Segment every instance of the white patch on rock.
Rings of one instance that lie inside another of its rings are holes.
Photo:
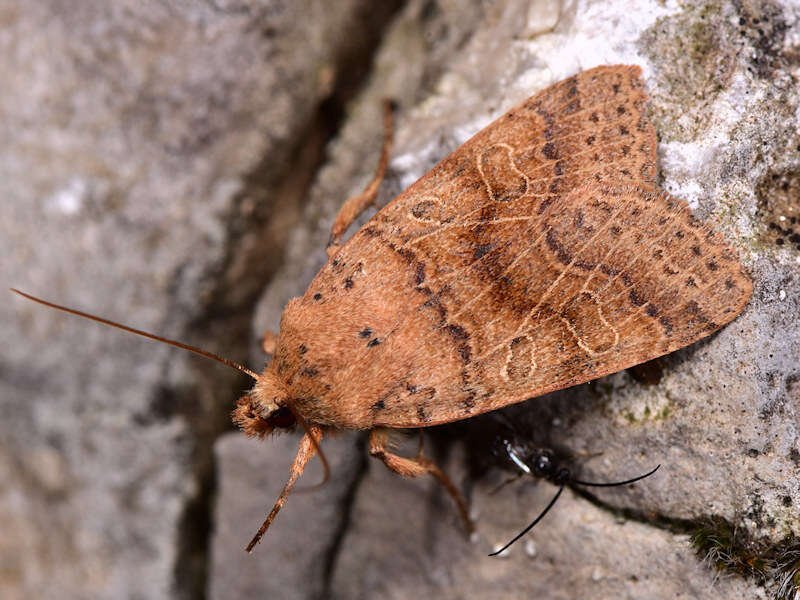
[[[532,2],[528,9],[526,29],[525,32],[529,38],[552,31],[558,23],[560,18],[563,3],[559,0],[545,0],[543,1]]]
[[[58,212],[68,216],[76,215],[82,208],[87,195],[89,186],[85,180],[78,178],[73,178],[62,188],[54,193],[47,201],[47,208],[53,212]]]
[[[635,43],[641,33],[653,24],[657,19],[677,12],[680,8],[676,2],[666,2],[662,5],[655,3],[644,4],[630,0],[626,2],[604,3],[581,1],[571,4],[565,3],[560,7],[558,22],[569,23],[570,27],[555,27],[551,33],[539,35],[529,42],[531,54],[537,56],[551,71],[551,83],[596,66],[612,64],[640,64],[644,62]]]

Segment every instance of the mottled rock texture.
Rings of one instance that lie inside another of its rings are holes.
[[[252,556],[242,551],[282,484],[297,440],[289,436],[258,443],[227,433],[227,415],[247,381],[221,366],[9,297],[2,307],[3,349],[0,370],[0,597],[402,598],[416,597],[772,598],[782,589],[789,599],[800,556],[800,167],[800,9],[793,2],[425,2],[413,0],[399,7],[367,2],[257,2],[0,2],[0,198],[0,263],[6,284],[204,347],[260,369],[259,335],[276,326],[284,303],[302,292],[324,260],[328,230],[340,203],[370,180],[381,143],[380,98],[398,100],[396,144],[379,203],[386,202],[492,119],[546,85],[597,64],[641,64],[659,143],[659,185],[686,201],[739,251],[756,284],[746,312],[718,334],[649,365],[452,426],[427,434],[426,451],[440,460],[472,503],[479,531],[467,540],[449,497],[431,481],[404,481],[364,457],[363,439],[348,433],[326,445],[336,480],[320,492],[295,495]],[[659,473],[631,487],[565,493],[551,514],[503,559],[485,557],[535,517],[556,488],[523,479],[490,493],[511,471],[490,453],[494,433],[510,421],[520,438],[556,449],[585,481],[626,479],[662,462]],[[415,452],[413,437],[401,450]]]
[[[245,361],[254,302],[277,265],[312,176],[322,160],[324,145],[370,64],[371,51],[394,7],[346,0],[333,12],[325,2],[151,2],[98,0],[79,2],[0,2],[0,76],[3,92],[0,96],[0,223],[4,282],[58,301],[207,347],[234,360]],[[0,597],[118,598],[199,597],[206,590],[215,474],[211,446],[218,435],[231,428],[229,414],[236,396],[247,382],[228,368],[8,298],[1,306],[3,334],[0,445],[0,565]]]

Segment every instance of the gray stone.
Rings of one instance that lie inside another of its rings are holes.
[[[565,491],[556,507],[525,541],[518,542],[498,558],[488,558],[488,553],[502,546],[541,511],[557,490],[551,484],[520,481],[492,494],[491,490],[503,481],[498,471],[484,478],[472,490],[471,505],[478,524],[478,532],[467,540],[447,495],[432,482],[404,481],[374,462],[360,488],[348,532],[342,543],[333,582],[333,598],[349,600],[371,598],[519,598],[540,597],[557,599],[584,598],[766,598],[756,584],[720,576],[692,556],[687,537],[615,516]]]
[[[256,296],[280,260],[282,248],[328,134],[319,106],[326,99],[338,111],[349,93],[339,81],[358,82],[349,70],[359,68],[392,5],[376,11],[369,2],[341,1],[334,12],[319,2],[149,2],[96,0],[76,3],[53,1],[1,3],[0,118],[0,256],[4,281],[32,293],[205,347],[235,360],[246,360],[249,324]],[[227,427],[234,399],[248,383],[234,371],[184,353],[9,297],[0,305],[3,340],[0,445],[0,531],[0,595],[4,598],[81,598],[196,597],[205,593],[213,484],[212,442]]]
[[[399,100],[395,146],[378,204],[384,204],[501,112],[557,80],[599,64],[642,64],[653,122],[659,134],[660,185],[685,200],[736,247],[756,281],[753,298],[742,316],[717,334],[642,369],[624,372],[429,433],[428,453],[439,460],[470,499],[479,531],[468,541],[449,498],[432,480],[404,481],[373,460],[364,468],[357,434],[327,443],[335,481],[319,493],[294,495],[251,557],[242,551],[283,483],[297,438],[286,437],[263,444],[223,436],[211,454],[235,397],[248,382],[218,366],[17,300],[0,305],[5,344],[2,357],[0,448],[0,596],[7,597],[150,597],[201,595],[223,597],[357,597],[770,598],[797,567],[800,381],[800,250],[792,237],[800,234],[800,148],[797,89],[800,15],[793,2],[522,2],[408,2],[384,33],[365,87],[347,106],[346,117],[320,163],[327,138],[315,106],[348,87],[361,33],[380,33],[354,2],[325,5],[227,0],[204,3],[83,2],[73,8],[55,0],[0,7],[1,142],[0,182],[3,272],[11,285],[257,364],[264,360],[257,343],[266,328],[276,329],[285,302],[302,292],[323,262],[331,222],[344,198],[361,190],[372,175],[381,141],[380,98]],[[661,471],[632,487],[565,492],[551,514],[501,559],[485,555],[532,520],[556,488],[523,480],[490,494],[506,474],[489,451],[499,423],[512,423],[518,438],[554,448],[585,481],[611,481],[632,477],[662,462]]]
[[[248,556],[243,550],[269,511],[288,477],[288,468],[297,449],[297,436],[276,436],[262,443],[231,433],[222,437],[215,446],[219,476],[212,544],[214,554],[210,576],[209,597],[216,600],[271,597],[289,600],[325,597],[331,569],[331,558],[337,556],[343,532],[349,524],[347,520],[352,493],[363,470],[366,457],[365,449],[356,436],[348,436],[326,440],[324,449],[334,476],[329,484],[319,490],[303,492],[322,479],[321,465],[316,459],[309,465],[295,491],[261,543]]]

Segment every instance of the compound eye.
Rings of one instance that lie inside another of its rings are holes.
[[[552,471],[553,465],[551,460],[549,456],[543,454],[537,457],[535,465],[535,472],[542,474],[548,474]]]
[[[281,406],[268,417],[267,421],[272,427],[279,428],[291,428],[296,424],[296,420],[290,409],[285,406]]]

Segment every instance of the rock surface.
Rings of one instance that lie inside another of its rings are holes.
[[[239,361],[263,362],[257,341],[265,328],[276,328],[285,301],[302,292],[321,264],[331,222],[342,201],[370,180],[381,141],[379,98],[392,96],[400,105],[393,157],[379,200],[383,204],[504,110],[559,79],[599,64],[640,63],[659,140],[660,185],[685,200],[735,246],[755,279],[755,293],[745,313],[716,335],[643,368],[618,374],[427,434],[428,453],[440,459],[471,501],[479,531],[468,541],[448,497],[431,481],[402,480],[364,457],[363,439],[352,433],[325,444],[336,480],[320,492],[295,495],[252,556],[241,552],[282,486],[297,440],[292,435],[260,444],[225,433],[227,413],[246,382],[228,369],[14,299],[2,306],[3,350],[0,440],[0,596],[5,597],[336,597],[769,598],[798,565],[776,569],[798,547],[800,486],[800,173],[800,10],[790,2],[521,2],[465,3],[409,1],[389,22],[357,1],[338,3],[335,12],[316,2],[219,1],[200,5],[85,2],[73,11],[55,1],[0,5],[1,141],[2,270],[9,285],[195,344]],[[518,437],[561,451],[584,480],[613,482],[664,464],[656,475],[631,487],[564,494],[552,513],[504,559],[485,556],[532,520],[556,489],[523,480],[489,494],[506,475],[489,451],[499,421],[513,423]],[[688,536],[703,533],[697,544],[710,561],[700,562]],[[341,107],[358,88],[360,72],[368,76],[344,114]]]
[[[321,2],[220,1],[207,3],[114,1],[67,2],[0,2],[0,77],[4,83],[0,101],[0,207],[2,272],[7,285],[204,347],[241,362],[246,359],[251,315],[257,296],[280,260],[281,250],[344,102],[355,91],[392,4],[376,12],[369,2],[344,0],[332,12]],[[230,426],[229,411],[247,380],[222,366],[10,297],[1,305],[3,340],[0,446],[0,565],[1,598],[141,598],[202,596],[207,586],[214,475],[212,444]]]

